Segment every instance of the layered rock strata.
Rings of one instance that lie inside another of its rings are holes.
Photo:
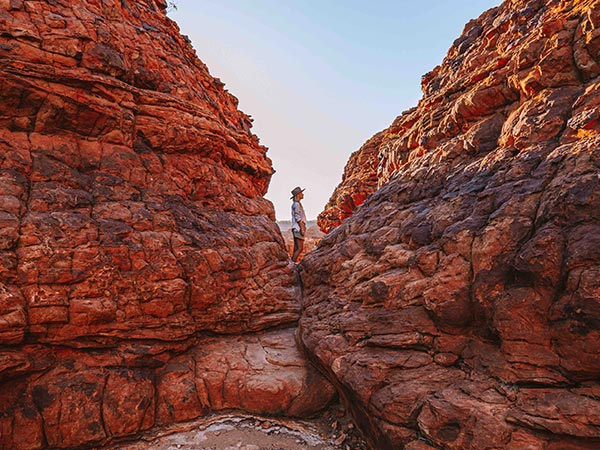
[[[443,63],[423,78],[424,96],[417,106],[397,118],[390,128],[378,135],[378,172],[368,171],[367,180],[376,175],[380,187],[301,262],[305,293],[300,337],[313,359],[338,387],[374,448],[441,449],[590,449],[600,447],[600,143],[600,5],[599,1],[509,0],[467,24],[461,37],[455,41]],[[359,167],[347,173],[346,181],[365,168]],[[368,162],[375,150],[368,147]]]
[[[344,170],[341,184],[337,186],[325,208],[318,216],[317,224],[323,233],[327,233],[340,225],[342,221],[351,216],[353,211],[363,203],[369,195],[377,189],[378,183],[377,172],[380,149],[385,133],[380,132],[367,141],[360,149],[351,155]]]
[[[290,333],[266,334],[261,330],[292,327],[299,316],[295,277],[269,201],[263,199],[273,170],[265,149],[250,131],[251,118],[237,110],[237,102],[209,72],[173,22],[166,17],[164,0],[96,0],[68,1],[0,0],[0,448],[29,449],[94,445],[164,423],[196,417],[212,409],[240,408],[265,414],[311,415],[333,396],[331,388],[300,360]],[[236,338],[218,337],[232,334],[243,335]]]
[[[0,449],[80,448],[133,436],[145,430],[207,416],[212,412],[238,410],[253,414],[307,417],[326,407],[334,395],[333,388],[309,367],[295,345],[295,328],[227,337],[200,337],[184,343],[134,341],[121,343],[110,348],[93,350],[51,346],[27,345],[14,352],[2,352],[3,382],[0,386],[2,406]],[[12,363],[7,369],[6,360]]]

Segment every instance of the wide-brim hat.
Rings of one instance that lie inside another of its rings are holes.
[[[305,191],[306,190],[299,187],[295,187],[291,192],[292,194],[291,200],[292,199],[298,194]]]

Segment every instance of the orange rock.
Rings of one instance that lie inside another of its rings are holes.
[[[320,218],[320,227],[329,233],[301,263],[304,291],[300,336],[306,350],[335,383],[373,448],[516,449],[589,449],[600,445],[596,393],[600,372],[599,346],[600,188],[598,50],[599,1],[577,2],[512,0],[484,13],[466,26],[462,36],[454,42],[443,63],[421,79],[424,94],[417,107],[407,111],[350,157],[343,179]],[[366,200],[359,206],[349,200],[359,191]]]
[[[203,333],[212,334],[215,354],[230,342],[216,336],[252,333],[275,327],[293,327],[299,316],[296,272],[292,269],[271,203],[264,198],[273,170],[265,149],[251,132],[251,118],[237,109],[238,101],[208,71],[175,23],[167,17],[165,0],[48,2],[0,1],[0,155],[0,349],[0,371],[0,448],[7,449],[63,448],[98,445],[166,423],[197,417],[222,406],[203,386],[211,384],[220,362],[214,359],[206,380],[194,371],[196,344],[204,347]],[[332,387],[307,366],[299,354],[266,364],[269,377],[261,380],[256,368],[244,367],[228,376],[224,405],[268,414],[309,415],[324,407],[333,395]],[[284,352],[295,352],[292,331],[280,337]],[[260,350],[275,352],[273,342]]]

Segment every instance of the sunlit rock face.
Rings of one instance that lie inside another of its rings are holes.
[[[233,408],[294,415],[311,414],[332,396],[332,391],[295,353],[293,332],[269,338],[271,327],[292,328],[298,317],[296,274],[291,268],[271,203],[263,198],[273,171],[265,149],[250,131],[251,119],[237,109],[237,102],[209,72],[174,22],[166,17],[164,0],[101,0],[57,1],[0,0],[0,448],[72,447],[107,441],[161,424],[196,417],[214,409]],[[218,335],[239,334],[235,345],[223,338],[231,358],[210,362],[198,348],[219,348]],[[270,386],[254,374],[261,367],[279,381]]]
[[[335,191],[356,196],[353,186],[366,186],[360,208],[338,195],[331,200],[340,210],[349,204],[345,219],[326,210],[321,217],[321,228],[334,228],[303,261],[304,301],[300,336],[310,355],[339,387],[375,448],[514,449],[600,449],[600,181],[600,1],[509,1],[468,23],[461,37],[455,41],[442,64],[423,77],[423,97],[417,106],[398,117],[391,126],[365,145],[366,156],[355,155],[348,164],[344,183]]]
[[[352,215],[353,211],[365,201],[367,197],[377,189],[378,182],[377,171],[379,148],[385,135],[384,131],[380,132],[367,141],[360,149],[351,155],[344,170],[341,184],[337,186],[323,212],[319,214],[317,222],[320,229],[326,234],[341,224],[344,220]]]
[[[537,143],[593,137],[597,124],[595,82],[600,72],[598,34],[597,1],[564,2],[507,1],[467,24],[461,36],[452,45],[443,63],[422,77],[423,97],[417,106],[404,112],[386,129],[376,134],[351,156],[345,168],[342,183],[337,187],[319,218],[319,226],[325,232],[329,232],[343,221],[375,191],[397,173],[408,167],[456,164],[499,148],[516,148],[520,150]],[[581,88],[589,91],[584,96]]]

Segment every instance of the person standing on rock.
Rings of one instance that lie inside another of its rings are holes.
[[[292,230],[294,241],[294,247],[292,257],[293,262],[297,263],[304,246],[304,242],[306,231],[306,217],[301,201],[304,197],[303,191],[306,190],[299,187],[295,187],[291,192],[293,201],[291,209],[292,223]]]

